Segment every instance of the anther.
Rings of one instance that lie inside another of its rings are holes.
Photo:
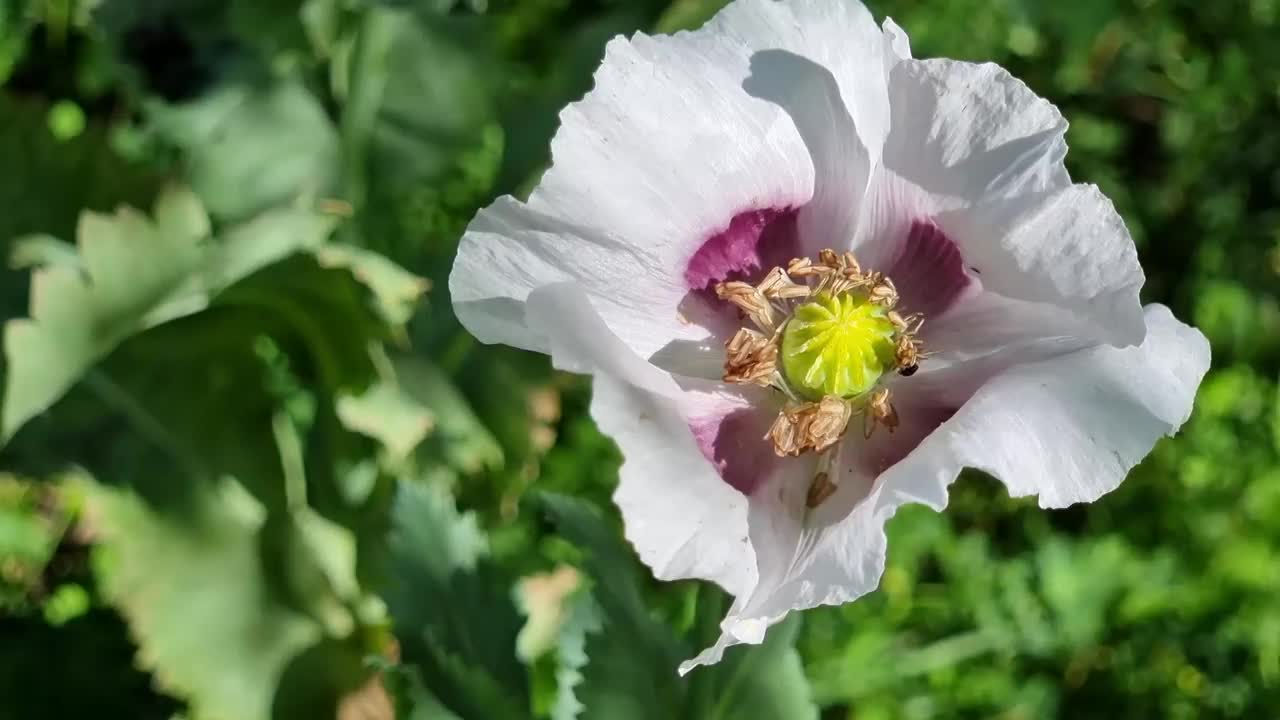
[[[850,402],[829,395],[818,402],[805,403],[785,408],[779,414],[767,436],[773,442],[775,451],[780,456],[797,456],[809,450],[821,453],[836,444],[844,434],[852,414]]]
[[[880,276],[868,294],[868,297],[871,302],[881,305],[887,308],[893,308],[897,303],[899,299],[898,293],[893,283],[888,277]]]
[[[758,287],[760,291],[766,298],[784,300],[808,297],[811,291],[809,286],[795,283],[785,270],[776,266],[768,274]]]
[[[788,274],[794,277],[805,277],[813,275],[815,269],[810,258],[805,257],[803,258],[794,258],[789,261],[786,270]]]
[[[774,309],[759,289],[747,283],[739,281],[720,282],[715,288],[718,297],[733,304],[743,311],[757,326],[766,331],[772,331],[775,326],[776,320],[774,313]]]
[[[725,372],[723,378],[725,382],[743,384],[771,385],[775,377],[777,368],[777,343],[760,333],[743,327],[726,344],[726,355]]]
[[[835,493],[837,486],[831,482],[827,472],[818,472],[815,476],[808,489],[806,496],[806,506],[811,509],[816,508],[828,499]]]
[[[899,426],[899,418],[896,410],[890,401],[890,392],[886,387],[873,392],[865,410],[864,421],[864,437],[869,439],[874,431],[877,425],[884,425],[891,434]]]
[[[891,310],[885,314],[888,320],[892,323],[897,331],[901,333],[908,334],[918,333],[923,323],[923,317],[919,314],[913,314],[905,318],[896,311]]]
[[[765,435],[779,456],[792,457],[811,451],[819,455],[818,469],[805,498],[810,508],[820,505],[836,491],[828,472],[831,453],[847,430],[853,414],[863,413],[863,432],[868,439],[879,425],[892,432],[900,425],[897,411],[880,381],[884,373],[895,369],[902,376],[914,375],[926,354],[916,336],[924,320],[920,314],[902,315],[895,309],[900,299],[895,284],[880,271],[864,271],[852,252],[838,253],[830,248],[821,250],[816,259],[794,258],[783,268],[774,266],[757,286],[735,280],[717,284],[716,295],[738,308],[757,328],[740,328],[726,344],[725,382],[775,387],[789,400]]]

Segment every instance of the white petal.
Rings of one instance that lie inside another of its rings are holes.
[[[891,69],[889,90],[892,109],[892,128],[883,152],[886,166],[930,193],[969,202],[1065,186],[1071,182],[1062,162],[1066,152],[1064,136],[1067,124],[1057,109],[999,66],[937,59],[919,60],[904,59]]]
[[[558,369],[594,375],[591,413],[603,432],[617,442],[625,458],[614,498],[624,516],[626,536],[659,579],[703,578],[718,583],[731,593],[742,593],[755,584],[756,567],[747,535],[747,498],[725,483],[695,443],[687,421],[691,415],[720,412],[733,399],[716,393],[686,393],[665,373],[640,359],[605,326],[579,287],[565,283],[540,288],[528,297],[528,328],[540,334]]]
[[[851,232],[872,162],[889,130],[883,36],[861,3],[833,3],[822,0],[741,0],[730,5],[701,30],[669,37],[636,36],[610,42],[590,94],[561,113],[562,126],[552,144],[553,165],[525,205],[505,197],[478,215],[461,242],[450,288],[458,316],[481,340],[545,351],[521,324],[525,297],[539,285],[569,280],[580,283],[599,312],[627,345],[646,358],[671,344],[706,339],[706,328],[678,320],[691,259],[701,246],[747,212],[806,207],[802,223],[821,246],[841,245]],[[750,95],[743,87],[750,75],[763,69],[766,83],[799,91],[795,121],[774,103]],[[821,163],[821,195],[814,203],[814,157]],[[777,76],[798,69],[790,60],[812,61],[795,79]],[[674,367],[697,360],[673,356],[664,362]],[[795,125],[808,131],[803,140]]]
[[[884,34],[886,45],[892,56],[885,61],[890,70],[896,65],[898,60],[912,59],[912,56],[909,39],[905,31],[890,18],[886,17],[882,24],[882,30]]]
[[[724,482],[695,445],[681,409],[674,403],[607,375],[597,375],[594,382],[591,412],[602,431],[617,442],[625,459],[619,473],[619,486],[612,497],[624,516],[625,535],[657,578],[664,580],[694,578],[711,580],[733,594],[743,593],[755,583],[756,568],[746,530],[747,498]]]
[[[450,293],[457,316],[464,326],[483,343],[500,343],[541,352],[550,351],[541,338],[525,326],[525,301],[532,290],[547,284],[568,281],[579,283],[589,292],[595,309],[609,319],[613,330],[633,348],[650,350],[682,332],[674,312],[664,313],[656,310],[684,293],[677,279],[650,272],[635,256],[618,247],[594,241],[597,231],[530,207],[510,197],[503,197],[477,215],[462,239],[450,278]]]
[[[877,164],[889,126],[886,61],[891,54],[882,32],[862,3],[821,0],[794,0],[780,3],[763,0],[745,0],[731,5],[711,23],[726,33],[737,36],[760,51],[751,57],[752,73],[744,85],[751,94],[774,102],[789,113],[809,149],[816,175],[813,199],[800,214],[800,232],[805,255],[826,247],[850,248],[856,231],[873,168]],[[775,28],[789,28],[766,45],[753,40],[776,32]]]
[[[966,264],[977,275],[984,289],[1009,298],[1056,305],[1096,327],[1096,338],[1118,346],[1140,343],[1146,328],[1138,294],[1145,280],[1133,241],[1112,203],[1092,185],[1070,185],[1052,191],[998,199],[976,206],[937,214],[935,221],[957,243]]]
[[[984,470],[1003,481],[1013,496],[1036,494],[1044,508],[1093,500],[1116,487],[1161,436],[1174,433],[1189,416],[1195,392],[1209,364],[1209,347],[1201,333],[1177,321],[1165,307],[1152,305],[1147,310],[1148,333],[1141,347],[1098,347],[1016,367],[983,385],[950,419],[933,429],[937,407],[955,399],[918,394],[899,398],[904,425],[884,446],[871,448],[868,456],[848,464],[852,481],[866,483],[866,459],[895,454],[894,443],[915,444],[917,432],[933,430],[912,451],[873,481],[850,491],[857,502],[845,519],[823,527],[823,518],[796,521],[802,509],[794,500],[759,506],[772,514],[762,519],[752,496],[751,534],[758,556],[766,550],[756,539],[760,524],[773,529],[760,535],[787,544],[773,554],[790,557],[783,573],[769,572],[762,561],[759,583],[749,597],[739,597],[722,626],[724,634],[716,644],[681,668],[717,661],[727,646],[763,640],[763,628],[782,619],[791,610],[851,601],[875,589],[883,570],[886,548],[884,525],[903,504],[920,503],[941,511],[947,501],[947,489],[965,466]]]
[[[1201,333],[1177,321],[1165,306],[1151,305],[1146,310],[1147,335],[1142,345],[1128,348],[1098,347],[1015,367],[987,382],[958,412],[905,459],[885,473],[879,481],[889,488],[908,483],[932,482],[944,488],[964,466],[983,470],[1005,482],[1013,496],[1037,494],[1042,507],[1059,507],[1093,500],[1115,488],[1161,436],[1174,433],[1189,416],[1197,387],[1209,364],[1209,346]]]
[[[1026,359],[1025,352],[1032,346],[1039,346],[1055,355],[1093,346],[1104,342],[1096,325],[1057,305],[1013,299],[999,294],[979,290],[957,304],[947,312],[927,320],[919,336],[930,354],[918,377],[923,377],[936,369],[984,356],[1001,356],[1002,370]]]
[[[832,468],[838,489],[833,496],[813,511],[806,508],[805,496],[813,470],[812,466],[791,469],[791,475],[780,478],[774,492],[752,495],[749,519],[752,543],[759,559],[759,582],[749,595],[738,597],[722,625],[723,634],[716,644],[680,667],[683,673],[699,665],[717,662],[728,647],[738,644],[763,642],[764,628],[783,619],[791,611],[852,601],[876,588],[884,567],[886,545],[884,525],[902,503],[921,503],[940,510],[946,503],[945,489],[925,484],[905,484],[892,490],[876,479],[881,471],[906,455],[924,436],[936,429],[951,410],[940,411],[926,398],[911,399],[909,404],[899,402],[903,424],[892,434],[880,431],[867,441],[855,426],[842,442],[840,456]]]
[[[786,51],[765,50],[752,57],[752,75],[743,86],[752,94],[775,103],[790,115],[808,148],[816,175],[813,199],[800,210],[799,227],[801,242],[800,255],[813,255],[825,247],[847,248],[852,246],[878,150],[869,150],[841,99],[835,78],[829,70],[803,57]]]
[[[894,124],[884,152],[885,168],[875,174],[859,239],[859,250],[871,263],[898,256],[908,228],[920,217],[931,217],[960,248],[965,263],[988,293],[981,308],[952,307],[949,317],[928,317],[932,335],[953,319],[952,328],[964,328],[966,334],[952,333],[972,353],[986,330],[1012,343],[1012,327],[1024,327],[1032,333],[1022,340],[1074,333],[1087,340],[1124,346],[1142,342],[1144,327],[1138,293],[1144,279],[1131,238],[1111,203],[1092,186],[1072,186],[1063,164],[1066,123],[1056,108],[997,66],[942,60],[917,61],[903,58],[891,70],[890,83]],[[1002,304],[1011,321],[982,328],[969,321],[977,315],[989,315]],[[1040,319],[1057,321],[1037,331],[1033,324]],[[1039,304],[1055,305],[1067,313],[1043,307]]]
[[[790,119],[775,105],[748,95],[741,85],[749,73],[750,48],[723,34],[702,31],[671,36],[611,40],[591,93],[561,113],[562,126],[551,145],[554,163],[526,204],[505,197],[479,214],[463,237],[449,286],[458,316],[481,340],[545,351],[520,324],[521,308],[530,291],[545,284],[573,279],[582,285],[599,312],[629,346],[646,358],[673,338],[696,338],[706,333],[677,322],[677,307],[688,290],[683,277],[690,258],[706,240],[727,228],[734,217],[746,211],[799,207],[812,196],[813,172],[809,154]]]
[[[904,312],[923,312],[926,319],[922,339],[934,359],[928,366],[942,365],[1025,343],[1068,337],[1078,340],[1072,349],[1103,343],[1126,345],[1140,342],[1145,329],[1139,297],[1144,278],[1132,241],[1111,203],[1091,186],[1076,185],[1050,192],[1000,199],[981,205],[938,212],[939,200],[883,167],[875,175],[855,252],[866,265],[884,270],[897,284]]]
[[[1055,190],[992,199],[976,205],[944,209],[947,201],[918,187],[883,167],[875,173],[856,247],[860,261],[886,271],[896,282],[907,311],[924,310],[926,318],[924,341],[931,352],[975,355],[1019,342],[1071,335],[1088,344],[1132,345],[1141,342],[1144,327],[1139,292],[1145,280],[1132,239],[1110,201],[1091,185],[1070,185]],[[936,225],[945,237],[927,246],[935,251],[952,244],[958,252],[960,263],[928,261],[948,259],[947,252],[921,252],[911,241],[921,226]]]
[[[941,230],[933,218],[935,207],[932,196],[885,168],[880,166],[875,172],[853,249],[864,266],[885,272],[895,283],[900,294],[904,313],[920,312],[930,319],[947,310],[972,293],[978,284],[966,267],[965,259],[954,239]]]
[[[762,588],[775,587],[783,582],[798,548],[803,544],[806,532],[804,526],[805,496],[815,469],[811,458],[801,458],[799,462],[785,464],[782,471],[765,491],[751,496],[749,514],[750,540],[758,566],[758,581],[740,593],[735,593],[735,601],[721,625],[723,633],[715,645],[680,665],[679,672],[683,675],[698,666],[718,662],[727,648],[741,643],[756,644],[763,642],[767,627],[785,617],[785,612],[773,616],[750,607]]]
[[[890,111],[887,101],[886,79],[883,72],[885,39],[871,14],[859,0],[739,0],[730,4],[707,25],[708,29],[735,37],[754,50],[782,50],[807,59],[830,72],[839,90],[840,104],[845,106],[865,144],[877,155],[889,131]]]
[[[582,218],[613,239],[659,261],[681,276],[684,263],[708,235],[725,227],[734,215],[747,210],[796,206],[808,200],[812,191],[812,167],[789,119],[774,106],[746,94],[741,85],[749,74],[750,46],[710,28],[669,37],[650,37],[637,33],[630,41],[619,38],[610,42],[590,95],[561,113],[562,128],[551,144],[555,164],[529,199],[531,205],[569,217]]]

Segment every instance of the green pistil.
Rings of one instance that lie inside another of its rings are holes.
[[[849,292],[838,295],[823,293],[798,307],[783,331],[781,354],[782,373],[793,391],[811,401],[830,395],[851,399],[871,390],[883,373],[894,366],[894,326],[886,317],[886,309],[869,301],[865,295]]]

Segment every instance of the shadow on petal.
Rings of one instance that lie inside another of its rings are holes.
[[[809,152],[815,171],[814,197],[799,213],[800,240],[807,256],[826,246],[842,250],[850,248],[864,206],[872,167],[871,156],[842,97],[838,83],[829,70],[806,58],[783,50],[766,50],[753,53],[750,62],[751,73],[742,86],[749,94],[777,105],[790,116]]]

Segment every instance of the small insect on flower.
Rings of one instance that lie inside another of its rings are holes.
[[[919,369],[919,362],[921,358],[918,342],[913,338],[905,334],[899,337],[895,350],[895,360],[897,364],[899,374],[904,377],[909,377],[915,374]]]
[[[615,497],[638,555],[661,577],[711,580],[736,596],[717,643],[680,668],[718,661],[730,644],[762,642],[765,627],[793,610],[853,600],[875,588],[885,555],[884,523],[905,502],[945,507],[948,486],[964,467],[981,467],[1019,496],[1035,494],[1044,508],[1091,501],[1114,488],[1157,440],[1183,424],[1210,356],[1205,338],[1160,306],[1141,306],[1142,273],[1132,239],[1109,200],[1094,186],[1073,184],[1064,164],[1066,122],[1056,108],[996,65],[913,58],[905,32],[887,19],[881,27],[856,0],[733,0],[702,29],[670,36],[617,38],[609,42],[592,91],[566,109],[551,148],[553,163],[526,201],[501,197],[472,220],[460,245],[449,288],[458,319],[481,340],[549,353],[556,367],[593,376],[592,416],[625,456]],[[849,430],[860,413],[863,432]]]

